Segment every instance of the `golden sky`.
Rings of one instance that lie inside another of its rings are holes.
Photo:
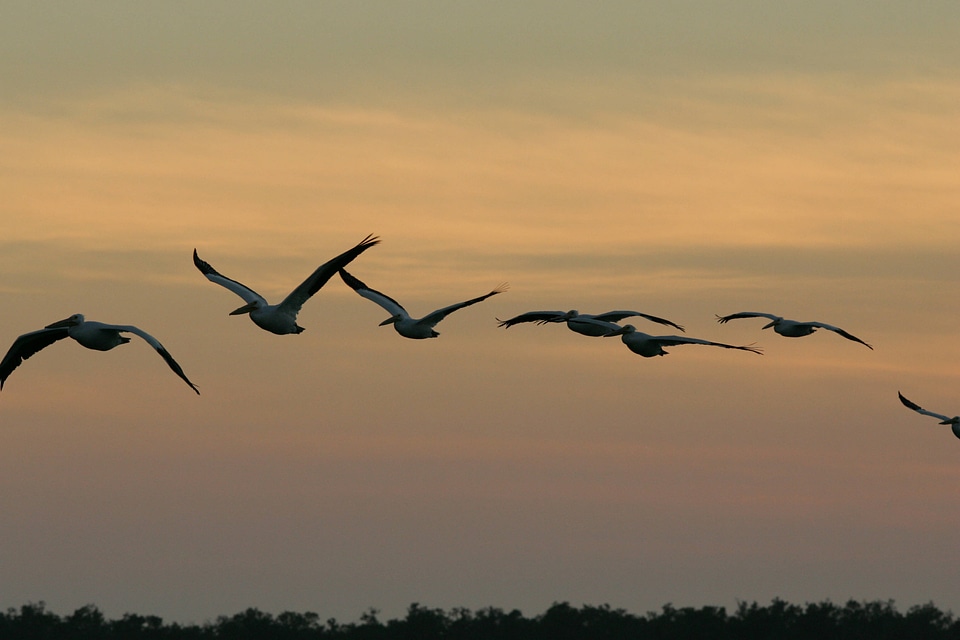
[[[133,612],[196,622],[255,606],[267,611],[308,610],[352,621],[370,606],[396,616],[412,602],[444,608],[498,606],[538,613],[555,601],[621,606],[633,611],[757,600],[886,599],[960,609],[954,572],[959,443],[946,428],[899,405],[896,390],[935,412],[957,413],[956,329],[960,188],[956,7],[950,3],[732,3],[542,3],[282,4],[232,3],[154,7],[109,3],[14,3],[0,28],[0,317],[8,341],[79,311],[96,320],[137,325],[160,339],[203,392],[196,398],[142,340],[104,354],[57,343],[23,364],[6,382],[0,402],[4,434],[0,457],[1,606],[43,600],[60,613],[93,602],[112,615]],[[229,313],[240,299],[205,280],[190,262],[193,248],[218,269],[277,302],[316,267],[371,233],[384,240],[355,261],[350,271],[420,315],[510,282],[510,291],[447,317],[437,340],[410,341],[377,324],[388,315],[335,278],[302,308],[300,336],[274,336]],[[673,319],[695,337],[764,347],[765,356],[697,346],[674,347],[667,358],[640,359],[615,339],[583,338],[559,326],[498,328],[495,320],[533,309],[633,309]],[[874,344],[875,352],[825,331],[796,341],[761,330],[761,319],[718,325],[713,316],[747,310],[836,324]]]

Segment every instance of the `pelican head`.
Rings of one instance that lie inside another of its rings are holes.
[[[378,324],[381,326],[385,326],[394,323],[398,322],[403,317],[399,314],[396,314]]]
[[[783,319],[782,317],[778,317],[773,320],[767,324],[762,327],[762,329],[765,329],[778,326]]]
[[[579,310],[573,309],[565,313],[561,321],[569,320],[575,318],[580,315]]]
[[[240,315],[254,311],[260,308],[261,304],[259,300],[255,300],[229,313],[229,315]]]
[[[69,327],[80,325],[85,321],[84,314],[72,314],[69,318],[51,324],[46,326],[47,329]]]
[[[623,326],[616,330],[610,332],[602,337],[609,337],[618,336],[635,332],[636,328],[632,324],[628,324]]]

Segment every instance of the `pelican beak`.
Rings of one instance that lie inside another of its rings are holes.
[[[251,302],[229,313],[229,315],[243,315],[241,314],[249,313],[256,308],[256,303]]]
[[[47,329],[69,327],[75,326],[79,323],[71,317],[66,319],[55,322],[46,326]]]
[[[626,326],[625,326],[610,332],[604,335],[603,337],[612,337],[622,335],[628,332]]]
[[[774,326],[775,324],[774,320],[770,322],[761,328],[764,329],[766,329]]]
[[[379,323],[379,326],[385,326],[389,324],[397,322],[400,318],[400,316],[399,315],[395,315]]]

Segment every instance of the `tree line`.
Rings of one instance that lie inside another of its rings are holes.
[[[796,605],[775,598],[769,605],[740,602],[733,612],[714,606],[676,608],[668,604],[659,611],[638,615],[606,605],[574,607],[567,603],[555,603],[542,614],[527,618],[519,611],[489,607],[473,611],[459,607],[448,611],[411,604],[403,618],[381,621],[375,608],[364,613],[357,622],[341,623],[332,618],[322,622],[318,614],[287,612],[274,615],[253,608],[201,624],[164,623],[161,617],[126,613],[120,619],[108,620],[96,606],[90,604],[62,617],[47,610],[43,601],[9,609],[0,616],[0,640],[381,640],[808,640],[933,640],[960,639],[960,620],[930,603],[899,612],[892,601],[859,602],[851,600],[840,606],[829,601]]]

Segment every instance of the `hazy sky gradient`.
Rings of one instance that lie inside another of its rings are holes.
[[[114,617],[128,611],[196,622],[254,606],[268,611],[305,610],[352,621],[370,606],[396,616],[409,605],[520,608],[531,615],[560,600],[644,610],[748,601],[894,598],[903,606],[928,602],[960,612],[956,575],[960,444],[946,428],[899,405],[896,392],[949,416],[957,412],[960,159],[958,5],[951,2],[741,3],[214,3],[152,6],[118,3],[9,4],[0,23],[0,323],[7,341],[79,311],[92,320],[136,324],[161,340],[203,392],[197,398],[141,340],[102,355],[62,342],[28,360],[9,378],[0,397],[3,431],[0,464],[0,607],[41,600],[60,613],[92,602]],[[203,279],[190,261],[193,248],[218,269],[277,302],[321,263],[370,234],[384,241],[358,258],[350,271],[420,315],[510,281],[510,291],[448,317],[437,340],[410,342],[378,324],[387,314],[334,279],[302,309],[302,335],[276,337],[229,313],[240,299]],[[765,356],[688,345],[654,360],[632,355],[618,340],[580,337],[560,326],[497,328],[496,321],[531,309],[632,309],[676,320],[694,337],[763,346]],[[746,309],[835,323],[876,346],[875,352],[826,332],[794,341],[761,330],[761,319],[718,325],[713,317]]]

